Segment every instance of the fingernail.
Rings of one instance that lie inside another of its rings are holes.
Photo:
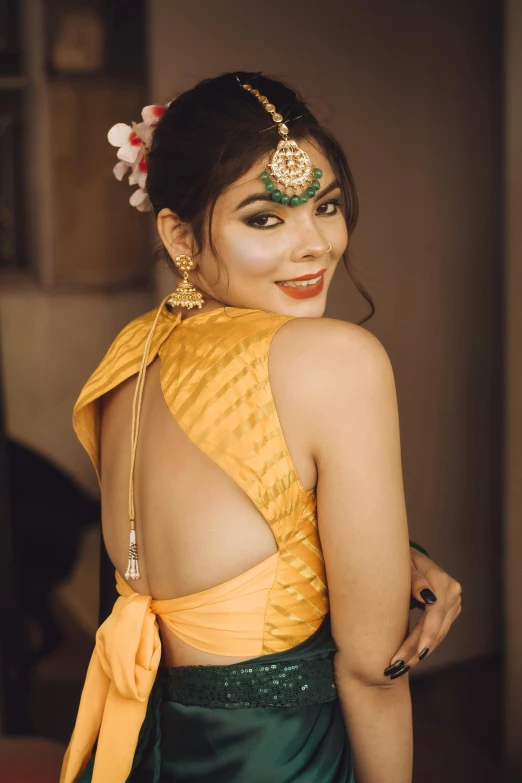
[[[423,660],[425,658],[429,651],[429,648],[424,648],[419,655],[419,660]]]
[[[385,669],[384,671],[384,675],[387,676],[397,671],[403,666],[404,666],[404,660],[400,659],[390,666]]]
[[[434,594],[429,588],[424,588],[420,593],[421,596],[426,603],[431,604],[435,603],[437,600],[436,596]]]
[[[398,672],[392,675],[390,679],[395,679],[401,676],[411,669],[411,667],[406,665]]]

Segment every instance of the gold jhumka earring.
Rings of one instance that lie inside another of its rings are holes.
[[[188,280],[188,271],[194,267],[192,258],[185,254],[175,257],[175,264],[184,273],[184,278],[175,291],[170,296],[167,300],[168,305],[174,307],[182,307],[190,309],[194,307],[201,308],[204,302],[201,294]]]
[[[294,207],[306,203],[310,198],[314,198],[321,186],[319,181],[323,174],[322,170],[314,166],[306,152],[299,147],[296,142],[288,138],[289,130],[282,116],[264,95],[247,83],[242,84],[238,77],[236,77],[242,88],[256,97],[264,108],[272,117],[281,138],[266,169],[260,177],[273,200],[282,204]]]

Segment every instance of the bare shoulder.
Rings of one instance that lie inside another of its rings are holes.
[[[299,433],[299,446],[319,465],[323,465],[348,442],[355,445],[354,431],[366,426],[367,437],[378,428],[383,432],[398,428],[397,397],[393,372],[387,352],[380,341],[366,329],[352,323],[330,318],[296,318],[287,322],[274,335],[269,357],[269,376],[274,400],[283,424]]]
[[[294,390],[295,397],[305,401],[308,396],[315,397],[315,401],[336,396],[336,390],[345,391],[351,386],[361,388],[367,385],[372,386],[380,380],[388,379],[392,373],[390,360],[382,343],[370,332],[361,326],[338,319],[328,318],[293,318],[275,333],[270,353],[270,372],[276,384],[290,383]]]

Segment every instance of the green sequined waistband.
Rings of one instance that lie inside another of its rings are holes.
[[[276,661],[270,656],[271,662],[263,662],[260,658],[242,663],[222,666],[183,666],[160,670],[163,699],[184,705],[215,708],[298,707],[333,701],[337,698],[333,667],[333,652],[321,652],[315,657],[281,659]]]

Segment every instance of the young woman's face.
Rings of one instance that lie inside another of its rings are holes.
[[[322,170],[321,187],[315,198],[296,207],[285,206],[272,200],[259,177],[270,158],[264,158],[217,199],[212,222],[212,233],[219,264],[208,243],[196,259],[196,272],[190,273],[189,278],[202,292],[204,299],[235,307],[261,309],[281,314],[289,314],[305,317],[323,316],[328,290],[336,267],[347,246],[348,238],[346,223],[340,207],[341,192],[330,165],[324,155],[309,142],[300,141],[299,146],[306,151],[315,166]],[[312,284],[305,287],[294,278],[308,277]]]

